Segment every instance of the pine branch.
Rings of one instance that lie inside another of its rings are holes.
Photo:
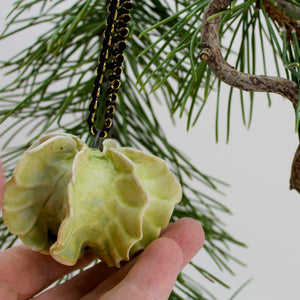
[[[268,15],[264,8],[267,1],[264,1],[264,6],[259,4],[259,2],[248,0],[240,3],[220,12],[221,19],[218,33],[221,39],[226,32],[226,41],[230,40],[229,45],[220,44],[226,61],[232,57],[235,62],[234,67],[237,71],[250,74],[256,77],[256,57],[261,53],[264,76],[270,76],[268,65],[275,65],[277,72],[277,76],[294,81],[295,83],[290,82],[294,92],[294,96],[297,94],[299,74],[299,65],[297,60],[298,52],[297,48],[293,48],[293,41],[289,40],[285,38],[287,30],[277,26],[275,19]],[[180,73],[182,85],[177,90],[183,92],[174,98],[173,112],[180,111],[180,116],[187,111],[188,115],[188,121],[187,128],[195,125],[200,116],[210,92],[215,89],[219,92],[222,85],[218,83],[215,76],[210,76],[210,70],[205,61],[199,61],[200,51],[200,44],[191,42],[197,40],[200,42],[200,32],[202,24],[195,23],[190,29],[189,33],[192,38],[184,46],[175,48],[173,52],[182,53],[182,63],[186,62],[198,70],[196,77],[192,67],[188,72]],[[254,100],[254,95],[253,91],[245,93],[242,90],[240,93],[242,117],[244,125],[249,127],[252,120],[252,112]],[[227,127],[227,142],[229,139],[232,98],[235,91],[231,89],[228,94]],[[216,139],[218,140],[219,125],[220,127],[218,108],[219,106],[217,101],[216,116]],[[179,22],[176,27],[168,31],[164,31],[167,39],[172,39],[173,35],[180,24]],[[264,53],[265,43],[269,43],[273,51],[273,57]],[[168,60],[163,60],[159,68],[168,68],[168,64],[173,61],[171,55]],[[187,12],[180,12],[184,19],[193,20]],[[156,27],[155,24],[144,32],[151,32],[155,35]],[[200,21],[203,19],[203,13],[204,9],[200,8],[197,12],[197,17],[201,16]],[[249,95],[250,101],[248,112],[244,94]],[[299,109],[297,106],[296,115],[296,128],[298,128],[299,120]],[[291,35],[295,41],[298,35],[292,29]],[[160,61],[159,57],[149,63],[149,68],[154,65],[155,61]],[[271,105],[271,96],[267,94],[269,105]],[[163,24],[168,24],[168,19],[160,22]],[[194,90],[198,98],[196,101],[193,95]],[[160,71],[158,68],[153,70],[153,74]],[[285,77],[281,75],[283,69],[285,73]],[[156,40],[151,44],[155,47]],[[257,33],[260,38],[256,39]],[[200,89],[204,89],[204,94]],[[223,94],[222,101],[225,100]],[[188,26],[187,23],[182,26]],[[198,106],[198,113],[196,110]],[[246,116],[248,114],[248,121]]]
[[[299,94],[298,85],[294,82],[283,78],[267,76],[256,76],[238,71],[227,63],[222,56],[219,40],[219,27],[221,19],[220,12],[222,15],[231,2],[230,0],[218,1],[212,0],[207,6],[204,15],[204,20],[202,26],[202,37],[200,58],[208,63],[209,67],[218,78],[229,85],[245,91],[268,92],[276,93],[288,98],[296,108],[297,107]]]
[[[240,71],[228,64],[222,56],[219,38],[219,28],[222,17],[222,15],[226,13],[226,9],[232,1],[228,0],[220,1],[211,0],[205,9],[201,33],[202,33],[201,51],[200,58],[206,62],[212,71],[220,80],[233,87],[239,88],[244,91],[277,93],[287,98],[291,101],[296,112],[296,130],[299,131],[299,113],[300,109],[299,92],[300,76],[299,61],[300,55],[299,40],[300,30],[297,21],[289,16],[293,10],[296,17],[299,12],[299,8],[293,8],[290,4],[283,1],[278,1],[273,3],[269,0],[259,2],[267,23],[271,34],[276,44],[277,50],[287,68],[291,72],[293,80],[278,77],[264,76],[257,76]],[[295,189],[300,193],[300,179],[299,154],[300,148],[298,147],[295,153],[291,170],[290,183],[290,188]],[[283,49],[282,51],[271,24],[266,15],[266,9],[269,16],[283,28]],[[289,48],[289,52],[293,62],[289,62],[287,55],[288,40],[294,44],[293,48]],[[290,14],[286,14],[284,10],[277,7],[277,3],[283,7]],[[293,67],[298,68],[297,72]]]

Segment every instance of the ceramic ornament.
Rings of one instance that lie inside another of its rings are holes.
[[[154,156],[132,148],[120,147],[111,139],[106,139],[103,143],[103,151],[89,147],[77,137],[67,134],[55,134],[45,136],[35,143],[22,155],[11,177],[6,185],[3,206],[3,218],[10,231],[19,236],[23,243],[34,250],[50,255],[59,262],[66,265],[74,265],[78,259],[86,251],[92,251],[109,266],[120,266],[121,261],[128,260],[137,252],[144,248],[159,236],[161,229],[168,224],[175,205],[180,201],[182,193],[180,185],[163,160]]]

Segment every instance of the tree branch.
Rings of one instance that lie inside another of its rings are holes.
[[[300,13],[300,8],[297,6],[295,6],[288,2],[284,0],[276,0],[277,5],[274,5],[274,2],[267,0],[263,0],[263,5],[266,12],[270,18],[274,21],[282,28],[286,30],[287,34],[287,38],[289,41],[293,41],[292,32],[296,32],[298,43],[300,42],[300,27],[299,23]]]
[[[293,5],[292,3],[288,2],[285,0],[275,0],[275,1],[278,5],[278,6],[283,8],[290,13],[296,16],[300,19],[300,7],[298,6]]]
[[[203,22],[201,32],[202,37],[200,59],[205,60],[213,73],[222,81],[229,85],[245,91],[277,93],[289,99],[292,103],[294,107],[297,107],[298,99],[298,87],[295,82],[282,78],[278,77],[264,76],[260,75],[256,76],[235,70],[232,66],[227,63],[223,57],[221,51],[219,39],[219,27],[221,16],[214,17],[210,19],[208,18],[226,9],[230,4],[232,0],[211,0],[208,4],[204,12]]]
[[[222,81],[229,85],[245,91],[277,93],[289,99],[292,103],[295,109],[297,108],[299,93],[297,84],[293,81],[278,77],[264,76],[257,76],[238,71],[226,62],[221,53],[219,38],[219,27],[221,16],[214,17],[210,19],[208,18],[226,9],[230,4],[232,0],[211,0],[207,6],[204,12],[203,22],[201,32],[202,37],[200,58],[206,62],[214,74]],[[290,181],[290,189],[296,189],[300,194],[300,144],[296,151],[292,165]],[[289,17],[283,18],[278,16],[284,14],[284,13],[280,8],[274,7],[271,12],[276,13],[270,16],[274,21],[278,22],[281,27],[284,19],[290,19]],[[264,5],[271,5],[269,1],[264,1]],[[277,1],[282,7],[284,1]],[[298,9],[296,13],[300,13]]]
[[[293,160],[291,169],[290,182],[290,189],[294,189],[298,191],[300,194],[300,143],[296,150]]]

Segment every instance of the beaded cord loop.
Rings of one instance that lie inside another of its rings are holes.
[[[95,137],[93,147],[101,149],[103,140],[107,137],[109,131],[113,124],[113,117],[118,96],[118,91],[121,84],[120,78],[122,71],[122,66],[125,58],[123,53],[126,48],[126,38],[129,33],[128,24],[131,19],[129,12],[133,6],[131,0],[110,0],[107,9],[108,14],[104,36],[102,43],[102,47],[99,58],[99,63],[97,69],[97,75],[94,82],[94,88],[92,94],[92,99],[89,108],[89,115],[87,120],[91,134]],[[98,130],[95,125],[97,118],[97,113],[100,108],[103,108],[103,126]],[[101,99],[101,104],[99,103]]]

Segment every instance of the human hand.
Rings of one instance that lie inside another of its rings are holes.
[[[51,288],[39,294],[43,290],[64,275],[86,266],[96,258],[90,253],[82,257],[75,266],[70,267],[59,264],[50,256],[35,252],[23,246],[17,246],[0,252],[0,299],[10,300],[34,298],[40,300],[53,299],[76,300],[74,299],[94,300],[98,299],[105,300],[127,299],[136,300],[161,300],[168,299],[179,273],[182,269],[203,246],[204,238],[204,233],[198,222],[188,218],[183,218],[169,225],[162,231],[161,236],[150,244],[139,256],[124,264],[121,268],[107,267],[105,263],[101,262],[80,273],[62,284]],[[2,202],[4,187],[4,181],[0,164],[0,206]]]

